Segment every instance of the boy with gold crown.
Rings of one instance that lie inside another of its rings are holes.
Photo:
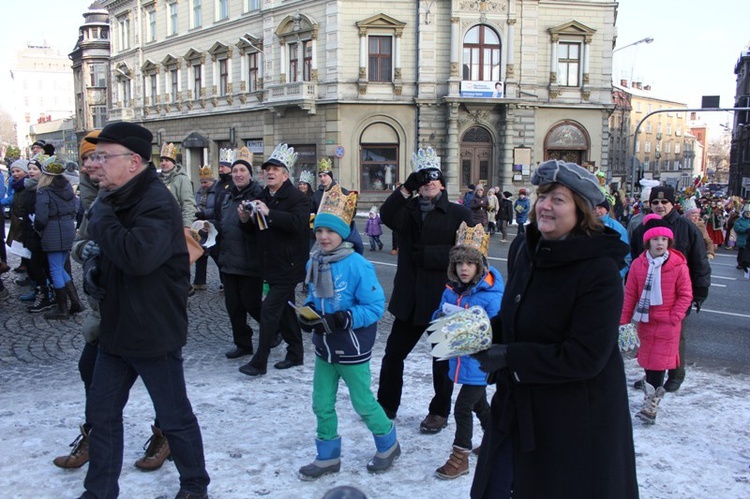
[[[456,244],[449,252],[448,280],[439,307],[432,318],[437,318],[462,308],[481,306],[490,318],[498,314],[504,290],[504,282],[499,271],[488,264],[487,258],[489,239],[482,226],[469,227],[463,221],[456,235]],[[444,479],[453,479],[469,473],[468,459],[472,449],[473,413],[477,415],[484,430],[488,422],[490,409],[486,399],[486,374],[480,370],[479,361],[466,355],[449,359],[449,376],[452,381],[462,385],[454,405],[454,416],[456,424],[456,430],[451,454],[445,464],[436,470],[436,477]]]
[[[350,223],[356,211],[357,193],[344,194],[339,186],[334,186],[324,194],[314,222],[317,246],[308,263],[305,282],[310,287],[306,304],[320,317],[313,319],[297,316],[302,329],[313,334],[316,357],[313,384],[313,410],[317,419],[316,460],[298,470],[302,480],[312,480],[340,470],[341,439],[339,435],[335,407],[338,384],[342,378],[349,389],[352,405],[374,436],[377,452],[367,465],[368,472],[377,473],[386,471],[401,453],[394,424],[386,415],[371,391],[370,357],[376,334],[377,322],[384,312],[385,296],[372,264],[354,250],[352,244],[344,241],[350,234]]]

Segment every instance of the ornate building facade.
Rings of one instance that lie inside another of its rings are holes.
[[[382,2],[299,0],[99,0],[108,13],[112,32],[109,68],[109,120],[136,120],[155,132],[154,152],[163,140],[180,145],[181,159],[194,179],[201,164],[217,165],[220,149],[247,144],[256,155],[256,163],[280,142],[288,142],[301,154],[292,176],[314,169],[318,158],[333,157],[335,178],[345,186],[359,191],[364,202],[377,202],[409,174],[411,153],[430,144],[439,152],[452,197],[471,183],[484,182],[513,191],[528,184],[535,165],[548,158],[561,158],[607,170],[609,159],[608,117],[612,110],[611,69],[616,3],[602,0],[514,0],[390,1]]]

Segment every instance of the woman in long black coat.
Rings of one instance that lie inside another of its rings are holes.
[[[491,422],[485,432],[471,494],[472,498],[509,498],[519,499],[534,498],[638,498],[633,440],[623,361],[617,345],[619,315],[624,295],[618,271],[628,250],[613,230],[602,227],[592,208],[602,197],[595,177],[577,165],[553,160],[539,166],[531,181],[539,186],[527,233],[515,239],[509,251],[509,274],[500,314],[492,320],[495,346],[477,355],[485,371],[491,372],[498,387],[491,405]]]

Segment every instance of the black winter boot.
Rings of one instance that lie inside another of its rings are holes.
[[[73,281],[71,280],[66,283],[65,286],[70,302],[69,312],[71,316],[84,310],[85,308],[78,295],[77,290]]]
[[[47,286],[38,286],[36,290],[37,292],[35,301],[33,305],[27,308],[28,313],[38,313],[46,311],[51,309],[55,306],[54,302],[50,300]]]
[[[55,288],[56,302],[56,309],[44,314],[44,318],[50,320],[63,320],[68,319],[70,315],[69,312],[67,289],[65,288]]]

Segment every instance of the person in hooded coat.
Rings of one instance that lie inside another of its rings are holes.
[[[593,208],[604,197],[594,176],[579,165],[553,160],[541,163],[532,177],[532,185],[539,185],[527,232],[516,238],[509,249],[508,278],[499,315],[492,319],[494,345],[475,356],[497,386],[491,405],[490,422],[483,438],[471,493],[472,498],[584,498],[637,498],[638,494],[632,427],[623,360],[617,344],[620,313],[623,303],[623,287],[618,273],[628,249],[615,231],[602,225]],[[511,467],[512,481],[503,480]]]

